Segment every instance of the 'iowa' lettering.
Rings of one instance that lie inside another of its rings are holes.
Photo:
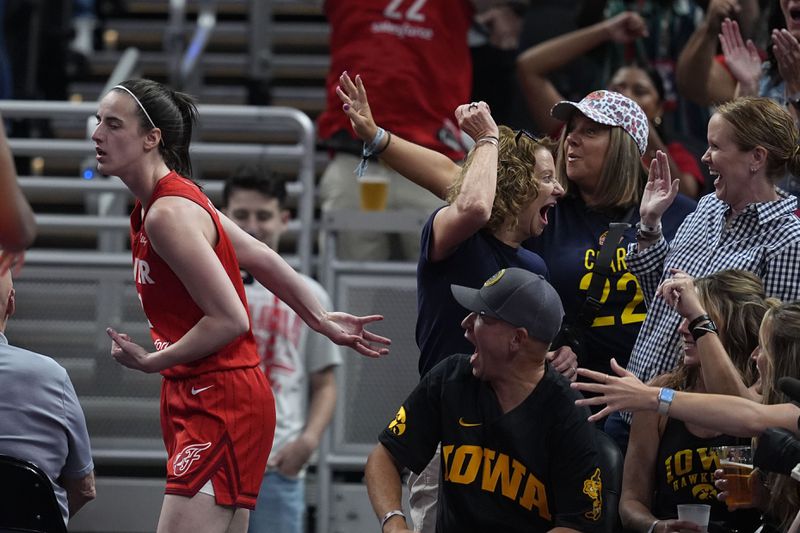
[[[516,502],[530,512],[535,507],[540,517],[546,520],[551,520],[546,491],[544,484],[528,471],[522,463],[502,453],[498,453],[494,450],[473,445],[463,445],[456,447],[452,445],[442,445],[442,452],[445,466],[444,477],[445,482],[464,484],[479,483],[482,490],[500,494]]]

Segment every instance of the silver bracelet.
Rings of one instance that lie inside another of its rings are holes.
[[[657,525],[660,521],[661,520],[656,519],[650,526],[647,532],[648,533],[654,533]]]
[[[485,136],[480,138],[475,142],[475,146],[478,146],[486,143],[494,145],[494,146],[499,148],[499,140],[497,137],[493,136]]]
[[[405,516],[402,510],[396,509],[397,510],[392,510],[386,513],[381,520],[380,525],[380,529],[381,533],[383,533],[386,522],[390,519],[395,516],[401,516],[405,520]]]

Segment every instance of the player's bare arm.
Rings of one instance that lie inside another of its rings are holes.
[[[195,203],[179,197],[166,197],[159,200],[151,207],[145,220],[145,226],[153,248],[166,262],[183,284],[204,315],[181,339],[160,351],[143,353],[141,348],[130,342],[121,342],[109,333],[121,349],[114,357],[123,365],[147,372],[154,372],[202,358],[216,351],[247,331],[249,327],[248,315],[231,281],[215,253],[213,247],[217,240],[216,230],[208,213]]]
[[[360,317],[346,313],[326,311],[293,268],[265,244],[252,237],[221,212],[218,212],[224,229],[232,243],[241,267],[293,309],[311,328],[325,335],[337,344],[351,347],[363,355],[370,357],[377,357],[387,354],[389,349],[384,346],[391,344],[390,339],[367,331],[364,327],[368,324],[383,318],[380,314]]]

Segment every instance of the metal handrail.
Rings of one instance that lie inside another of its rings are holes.
[[[297,248],[300,272],[311,275],[312,235],[314,224],[314,125],[307,115],[296,109],[286,107],[206,105],[199,105],[200,127],[221,122],[248,123],[271,131],[276,122],[283,124],[297,134],[297,141],[293,144],[233,144],[197,142],[192,145],[190,151],[194,163],[199,167],[212,161],[236,164],[244,161],[259,162],[289,161],[298,163],[298,181],[301,191],[298,201],[297,217],[300,225]],[[0,113],[5,118],[64,118],[83,119],[96,113],[96,103],[0,100]],[[29,139],[11,138],[8,143],[15,155],[32,156],[72,156],[78,159],[93,155],[94,151],[91,141],[64,139]]]
[[[119,59],[114,69],[110,75],[104,87],[100,93],[101,96],[106,94],[112,88],[122,82],[133,77],[137,69],[140,53],[138,49],[134,47],[127,47]]]
[[[217,19],[215,2],[212,0],[201,0],[194,35],[184,53],[180,66],[180,74],[179,87],[185,88],[188,82],[194,78],[198,65],[199,60],[208,43],[215,28]]]

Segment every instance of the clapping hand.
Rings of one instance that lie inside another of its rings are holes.
[[[709,26],[709,30],[719,34],[723,20],[731,17],[737,14],[741,11],[741,6],[737,0],[711,0],[706,11],[706,20]]]
[[[786,90],[787,94],[792,94],[800,92],[800,43],[797,39],[791,32],[785,29],[773,29],[772,36],[773,49],[778,66],[779,72],[786,85]]]
[[[745,44],[737,22],[726,18],[722,23],[722,32],[719,37],[726,64],[739,84],[739,96],[756,96],[758,91],[758,84],[761,74],[761,59],[754,43],[749,38]]]

